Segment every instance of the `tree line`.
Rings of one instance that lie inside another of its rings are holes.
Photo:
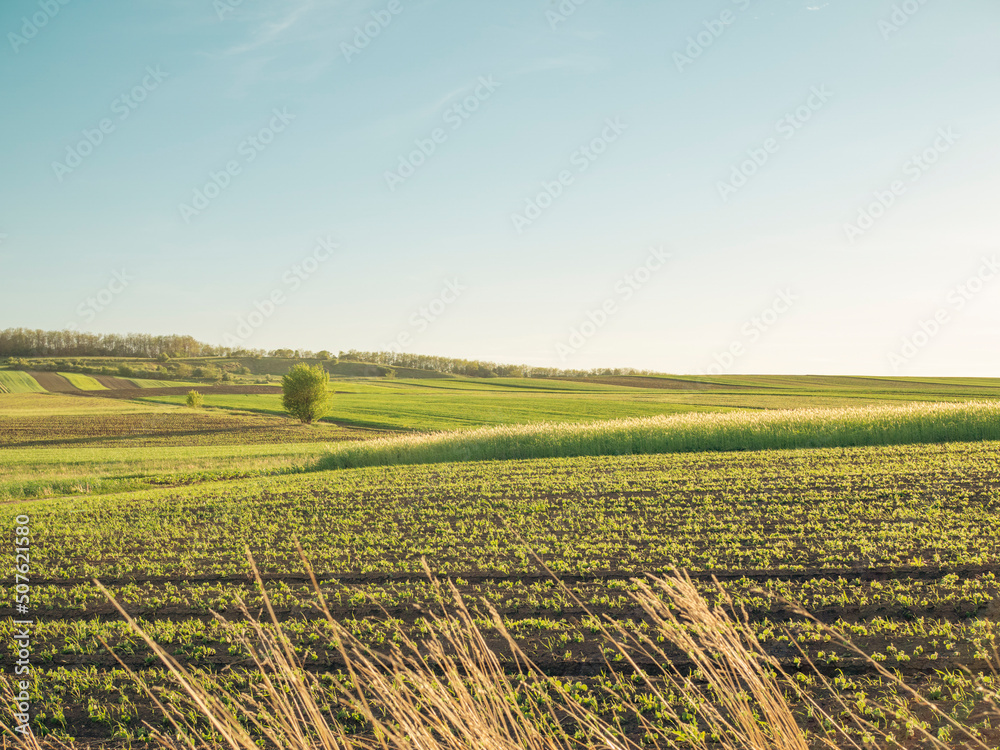
[[[338,354],[341,361],[360,361],[384,366],[434,371],[469,377],[516,377],[531,378],[554,377],[607,377],[631,375],[653,375],[662,374],[654,371],[624,368],[565,369],[519,364],[511,364],[427,355],[402,353],[390,351],[371,352],[352,350]]]
[[[190,336],[172,335],[159,336],[135,333],[121,334],[97,334],[72,330],[50,331],[20,328],[8,328],[0,332],[0,357],[119,357],[156,358],[162,355],[184,357],[212,356],[220,353],[220,349],[200,342]]]
[[[237,349],[207,344],[185,335],[155,335],[138,333],[116,334],[99,334],[70,330],[54,331],[20,328],[0,329],[0,358],[77,357],[112,357],[154,359],[208,357],[233,357],[336,360],[364,362],[389,367],[419,369],[469,377],[586,377],[658,374],[652,371],[629,368],[598,368],[587,370],[574,370],[386,351],[368,352],[353,349],[336,355],[324,350],[317,352],[299,349]]]

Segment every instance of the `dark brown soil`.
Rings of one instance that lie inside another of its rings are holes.
[[[91,376],[96,380],[107,388],[115,390],[136,390],[140,387],[132,382],[122,378],[111,376]]]
[[[119,388],[109,385],[107,386],[116,390],[96,391],[73,391],[77,394],[91,397],[125,399],[133,399],[143,397],[174,395],[184,395],[193,389],[204,395],[276,394],[283,392],[280,386],[247,385],[191,386],[147,388],[140,388],[133,386]],[[102,383],[106,380],[121,380],[117,378],[102,378]]]
[[[47,372],[26,372],[34,379],[47,391],[53,393],[70,393],[77,394],[84,393],[62,376],[55,373]]]
[[[847,579],[865,581],[910,580],[936,580],[953,575],[962,580],[990,574],[1000,575],[1000,569],[993,566],[948,567],[898,567],[831,568],[813,568],[790,571],[774,570],[767,571],[747,570],[690,571],[688,576],[697,581],[737,581],[743,579],[762,582],[776,580]],[[98,577],[99,582],[109,584],[134,583],[152,584],[216,583],[247,583],[253,580],[250,573],[235,575],[136,576],[125,574],[112,577]],[[354,584],[427,581],[427,575],[422,572],[362,573],[340,572],[315,572],[319,580],[335,580],[343,584]],[[552,577],[546,574],[515,573],[463,572],[456,575],[471,584],[489,582],[551,581]],[[558,579],[565,584],[593,582],[622,581],[647,578],[647,573],[639,571],[609,571],[583,575],[561,574]],[[262,573],[261,578],[266,581],[282,581],[286,583],[309,583],[311,579],[306,573]],[[93,577],[79,578],[36,578],[32,582],[39,585],[76,585],[93,582]]]
[[[116,445],[144,446],[236,444],[252,444],[272,442],[316,442],[363,438],[380,434],[373,431],[349,430],[325,424],[303,426],[294,421],[275,416],[234,414],[186,410],[182,413],[138,413],[83,415],[52,415],[24,417],[7,417],[0,414],[0,447],[56,447]]]

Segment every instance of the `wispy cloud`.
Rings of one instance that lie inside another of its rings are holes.
[[[279,38],[283,33],[297,24],[299,20],[316,6],[316,0],[303,0],[282,18],[278,20],[268,20],[261,24],[252,38],[242,43],[229,48],[223,51],[223,55],[238,55],[253,51],[270,44]]]

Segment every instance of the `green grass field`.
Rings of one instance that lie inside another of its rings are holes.
[[[659,398],[656,394],[636,394],[627,401],[620,392],[539,391],[517,388],[488,390],[471,387],[460,387],[455,389],[427,388],[402,383],[389,385],[362,385],[352,392],[339,393],[333,397],[331,410],[324,420],[340,424],[386,429],[428,431],[487,425],[612,419],[617,415],[642,416],[724,408],[685,404]],[[283,414],[280,395],[263,394],[220,396],[208,394],[205,398],[205,407],[275,415]],[[154,396],[146,400],[152,403],[183,404],[185,396]],[[351,384],[334,383],[337,390],[353,388]]]
[[[99,383],[97,380],[90,376],[76,373],[62,373],[57,373],[65,378],[74,386],[84,391],[103,390],[107,390],[107,387]]]
[[[376,380],[332,381],[335,393],[327,420],[340,424],[385,429],[424,431],[447,430],[490,425],[579,422],[691,412],[721,412],[736,409],[773,409],[843,407],[912,402],[930,403],[1000,398],[1000,381],[915,381],[837,378],[719,378],[706,390],[707,379],[685,383],[686,390],[674,388],[640,388],[602,382],[538,379],[474,379]],[[207,407],[278,415],[283,412],[278,395],[259,394],[253,395],[206,396]],[[148,401],[169,404],[183,404],[184,396],[153,396]]]
[[[887,710],[898,691],[874,665],[897,670],[909,689],[995,744],[1000,738],[978,720],[987,704],[977,681],[991,674],[992,647],[1000,636],[1000,484],[996,470],[1000,439],[995,381],[748,377],[634,387],[617,382],[439,379],[337,381],[330,421],[304,427],[282,416],[277,395],[207,395],[201,411],[182,407],[183,395],[117,399],[31,392],[0,394],[0,515],[9,529],[28,516],[37,734],[143,746],[149,736],[142,722],[163,726],[154,706],[114,657],[178,702],[171,677],[90,580],[98,577],[139,624],[187,668],[216,676],[227,690],[256,696],[263,685],[239,636],[255,638],[238,607],[259,611],[265,602],[248,578],[247,547],[266,576],[266,590],[297,659],[320,679],[316,691],[337,721],[353,722],[337,705],[332,683],[345,669],[294,548],[298,540],[315,568],[330,611],[352,639],[383,655],[404,637],[426,645],[429,613],[441,607],[441,593],[422,573],[424,561],[466,598],[504,673],[518,673],[511,647],[480,607],[494,606],[501,624],[547,680],[560,679],[633,739],[641,735],[636,706],[650,706],[646,720],[668,733],[675,725],[620,660],[599,621],[639,634],[651,624],[631,599],[644,575],[679,568],[691,571],[705,596],[717,600],[709,579],[716,575],[734,606],[746,608],[753,637],[860,745],[864,733],[838,714],[837,699],[850,700],[879,731],[903,737],[918,718],[935,734],[959,731],[914,704]],[[834,643],[818,624],[784,602],[789,599],[846,634],[873,662]],[[18,615],[8,602],[0,608],[0,632],[12,637]],[[818,733],[805,705],[794,704],[798,722]],[[805,657],[832,681],[825,685],[802,664]],[[563,578],[566,589],[551,580],[532,555]],[[212,619],[212,610],[235,619],[231,630]]]
[[[14,371],[8,371],[0,370],[0,393],[19,393],[44,392],[44,389],[30,376],[25,373]]]

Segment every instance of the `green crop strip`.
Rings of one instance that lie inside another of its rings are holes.
[[[845,409],[808,409],[751,413],[694,414],[571,425],[551,424],[485,428],[472,431],[388,438],[338,447],[317,466],[326,469],[419,463],[682,452],[763,450],[814,447],[838,447],[1000,439],[1000,405],[990,402],[972,402],[965,404],[923,404]]]

